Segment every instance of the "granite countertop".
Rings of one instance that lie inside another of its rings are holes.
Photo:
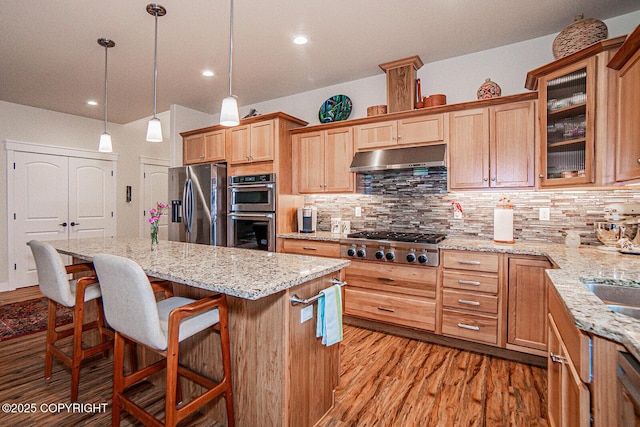
[[[57,241],[49,242],[61,253],[89,261],[98,253],[106,253],[127,257],[137,262],[149,276],[168,280],[245,299],[256,300],[279,292],[344,268],[351,264],[349,260],[276,253],[263,251],[166,241],[159,241],[159,250],[151,252],[149,239],[115,237]]]
[[[332,233],[328,231],[317,231],[313,233],[301,233],[297,232],[285,233],[281,233],[277,234],[277,238],[310,240],[319,241],[339,242],[341,238],[343,238],[347,235]]]
[[[500,244],[487,240],[449,238],[438,245],[442,249],[470,250],[513,254],[546,256],[559,268],[546,271],[579,329],[623,344],[636,358],[640,360],[640,320],[614,312],[582,284],[579,278],[592,279],[625,286],[640,286],[640,257],[633,255],[626,255],[615,252],[605,252],[591,246],[582,246],[578,248],[570,248],[560,244],[536,242],[517,242],[513,244]]]

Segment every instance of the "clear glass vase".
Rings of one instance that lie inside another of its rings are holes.
[[[157,228],[153,228],[152,226],[151,235],[151,250],[153,251],[157,251],[158,249],[158,232]]]

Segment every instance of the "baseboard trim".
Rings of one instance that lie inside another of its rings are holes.
[[[0,283],[0,292],[3,292],[12,291],[16,289],[13,285],[12,287],[9,283]]]
[[[343,322],[347,324],[390,334],[446,346],[489,355],[532,365],[543,367],[547,366],[547,358],[511,350],[504,349],[492,346],[434,334],[424,331],[417,330],[360,318],[344,315]]]

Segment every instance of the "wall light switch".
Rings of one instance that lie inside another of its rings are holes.
[[[362,208],[360,206],[356,206],[355,209],[355,217],[361,217],[362,215]]]
[[[544,208],[540,208],[539,215],[539,220],[542,221],[549,221],[550,219],[550,208],[546,207],[542,207]]]
[[[309,305],[301,310],[301,319],[300,323],[303,323],[313,318],[313,305]]]
[[[463,213],[457,210],[455,210],[454,213],[454,219],[462,219],[463,217]]]

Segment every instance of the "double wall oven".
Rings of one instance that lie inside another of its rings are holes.
[[[276,178],[274,173],[266,174],[235,176],[229,177],[228,194],[228,204],[230,211],[228,215],[227,246],[232,247],[261,250],[274,252],[276,235]]]

